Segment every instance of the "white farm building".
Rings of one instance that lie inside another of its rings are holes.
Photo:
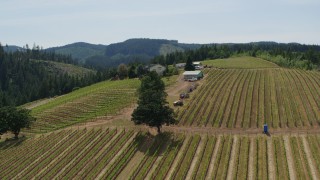
[[[203,72],[201,71],[186,71],[184,73],[183,72],[184,80],[188,80],[195,79],[195,78],[199,80],[199,79],[203,78]]]

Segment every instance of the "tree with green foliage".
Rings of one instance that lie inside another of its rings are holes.
[[[131,78],[136,78],[136,72],[135,74],[136,67],[133,65],[132,64],[129,68],[128,73],[128,77]]]
[[[124,64],[120,64],[118,67],[118,72],[117,70],[120,79],[125,79],[128,75],[128,69],[126,65]]]
[[[137,77],[139,77],[139,78],[146,74],[146,70],[144,68],[142,64],[141,64],[139,65],[138,65],[136,70],[137,72]]]
[[[139,98],[138,103],[138,107],[134,111],[132,115],[132,121],[136,124],[145,124],[152,127],[157,127],[158,133],[161,133],[161,126],[164,124],[168,125],[176,123],[174,116],[174,111],[168,106],[168,102],[166,100],[167,94],[165,91],[165,87],[164,83],[156,72],[152,71],[147,74],[143,77],[141,81],[141,85],[138,91]]]
[[[11,106],[6,106],[1,108],[0,109],[0,134],[2,134],[8,131],[11,131],[15,136],[17,139],[21,129],[22,128],[30,128],[31,124],[35,121],[35,118],[31,116],[30,112],[32,112],[30,110],[26,109],[22,109]]]
[[[0,136],[8,131],[8,127],[7,125],[6,118],[5,120],[3,115],[5,114],[3,114],[1,109],[2,109],[1,107],[0,112]]]
[[[192,61],[191,57],[188,57],[185,67],[185,71],[194,71],[195,69],[195,68]]]

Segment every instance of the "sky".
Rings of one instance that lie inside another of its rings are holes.
[[[45,48],[64,45],[76,42],[84,42],[107,45],[113,43],[121,42],[131,38],[145,38],[178,40],[183,43],[242,43],[262,41],[272,41],[284,43],[295,42],[306,44],[315,44],[320,45],[320,0],[0,0],[0,43],[3,44],[23,46],[27,44],[31,45],[35,44]]]

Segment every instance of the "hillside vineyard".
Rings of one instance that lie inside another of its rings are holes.
[[[190,101],[186,107],[179,111],[179,124],[185,126],[227,127],[230,128],[259,128],[265,123],[274,128],[314,127],[318,127],[320,122],[320,72],[278,68],[267,68],[265,69],[211,69],[206,71],[206,78],[202,86],[198,91],[194,93]]]
[[[319,133],[320,113],[320,72],[282,68],[270,62],[255,57],[232,57],[234,58],[204,61],[203,64],[210,66],[203,70],[205,78],[195,82],[184,82],[181,75],[163,79],[167,81],[168,102],[177,97],[194,83],[198,83],[198,87],[189,94],[190,98],[183,99],[183,107],[175,107],[178,121],[176,125],[162,126],[162,133],[155,135],[149,127],[142,125],[134,125],[130,119],[137,102],[137,90],[140,84],[139,79],[130,79],[118,81],[104,81],[72,92],[62,96],[26,104],[24,107],[32,107],[32,113],[37,119],[30,129],[24,129],[19,139],[0,140],[0,179],[144,179],[192,179],[196,180],[213,179],[282,179],[320,179],[320,137]],[[265,122],[271,128],[266,134],[262,133]]]
[[[320,156],[317,152],[320,147],[318,135],[298,135],[286,136],[280,135],[269,138],[265,136],[229,135],[190,135],[165,133],[154,138],[143,132],[137,132],[129,130],[105,129],[64,130],[44,135],[24,141],[14,142],[0,145],[1,154],[0,179],[33,179],[102,179],[175,179],[224,179],[228,178],[249,179],[268,179],[272,178],[281,179],[295,178],[300,179],[316,179],[319,171],[319,164]],[[28,156],[24,156],[27,151]]]
[[[59,129],[82,122],[93,121],[96,117],[104,118],[118,113],[121,109],[131,105],[136,101],[135,92],[139,84],[139,80],[125,80],[121,81],[112,81],[114,82],[107,81],[95,84],[73,92],[67,95],[56,98],[55,100],[33,109],[33,114],[37,119],[30,130],[26,131],[36,133],[43,132],[47,132]]]

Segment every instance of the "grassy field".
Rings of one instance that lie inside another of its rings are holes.
[[[203,61],[202,63],[205,65],[211,66],[219,68],[234,68],[239,69],[239,68],[243,69],[247,69],[266,68],[275,68],[279,67],[279,66],[271,62],[259,58],[249,57],[245,57],[236,57],[225,59],[219,59]]]
[[[280,135],[270,137],[258,135],[254,136],[238,135],[190,135],[165,133],[154,137],[150,136],[143,132],[114,129],[82,129],[78,130],[64,130],[21,141],[0,143],[0,165],[0,179],[33,179],[93,179],[97,178],[110,179],[122,178],[129,179],[203,179],[207,178],[216,179],[236,178],[241,179],[270,179],[272,175],[277,179],[288,179],[292,177],[299,179],[306,179],[319,178],[319,156],[317,152],[320,147],[318,135],[296,136],[284,136]]]
[[[264,123],[267,123],[271,128],[319,127],[320,121],[320,85],[319,81],[320,73],[318,72],[279,68],[274,69],[266,68],[260,68],[258,69],[212,69],[206,70],[206,78],[202,86],[196,92],[192,94],[192,98],[186,102],[186,106],[179,110],[179,124],[182,126],[200,126],[230,128],[261,128]],[[233,59],[228,59],[227,61],[233,61]]]

